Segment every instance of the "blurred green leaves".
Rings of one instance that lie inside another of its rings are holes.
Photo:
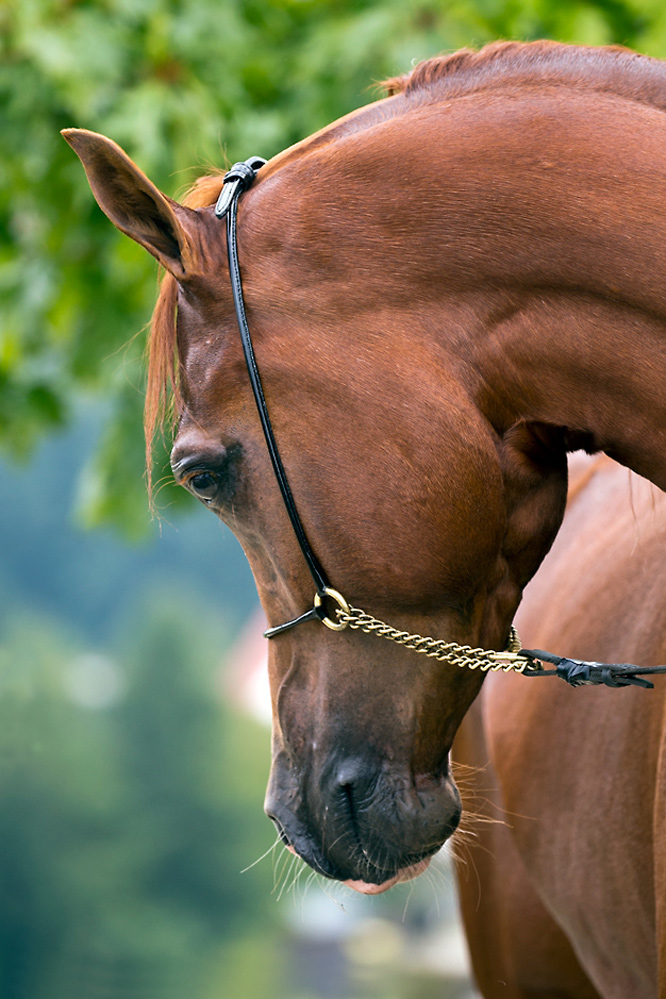
[[[200,607],[185,607],[182,595],[154,593],[136,611],[111,655],[90,652],[42,617],[19,616],[0,639],[0,791],[4,805],[0,821],[0,993],[4,997],[48,999],[73,996],[158,996],[162,999],[202,996],[214,974],[218,995],[225,994],[225,968],[216,969],[221,940],[229,947],[252,928],[261,934],[276,922],[275,904],[266,891],[266,867],[240,873],[264,852],[274,836],[268,824],[257,819],[268,763],[268,733],[226,710],[215,695],[220,646],[227,642],[214,620],[206,621]]]
[[[137,535],[149,519],[143,479],[139,413],[143,388],[141,340],[126,345],[147,323],[156,292],[156,267],[145,253],[115,232],[94,204],[80,166],[58,134],[61,128],[74,125],[104,132],[120,142],[151,178],[171,196],[183,191],[199,172],[254,152],[268,156],[372,98],[374,82],[409,69],[414,61],[464,45],[478,45],[497,37],[535,38],[543,36],[590,44],[623,43],[657,56],[666,56],[666,7],[656,0],[460,0],[80,0],[5,0],[0,10],[0,450],[15,457],[27,456],[39,438],[67,422],[73,398],[84,391],[108,400],[110,421],[101,451],[86,476],[80,503],[89,523],[110,522]]]

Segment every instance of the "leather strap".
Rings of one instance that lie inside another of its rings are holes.
[[[312,549],[299,516],[277,445],[269,416],[246,316],[238,256],[237,235],[237,216],[238,202],[241,194],[251,186],[259,169],[266,161],[259,157],[252,157],[246,161],[234,164],[225,176],[223,185],[215,210],[216,218],[226,218],[227,234],[227,251],[231,284],[238,326],[251,385],[271,461],[287,512],[306,563],[315,582],[318,594],[323,597],[329,585],[325,571]],[[270,637],[310,619],[323,619],[325,612],[323,606],[306,612],[293,620],[270,629],[265,634]]]
[[[645,674],[653,674],[666,673],[666,666],[639,667],[629,663],[609,664],[593,661],[586,661],[563,657],[541,650],[520,649],[520,654],[535,661],[551,663],[557,667],[553,670],[537,669],[524,671],[524,676],[558,676],[574,687],[586,685],[605,685],[611,687],[622,687],[632,685],[651,688],[655,685],[643,678]]]

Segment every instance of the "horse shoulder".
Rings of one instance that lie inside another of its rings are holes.
[[[490,678],[482,694],[483,723],[488,749],[511,824],[513,841],[534,887],[559,925],[563,928],[603,996],[654,996],[657,977],[657,949],[664,955],[660,937],[663,925],[664,850],[660,834],[664,816],[664,719],[666,683],[657,676],[654,690],[569,689],[558,680],[503,676]],[[665,662],[666,644],[665,557],[666,505],[650,486],[616,466],[602,464],[575,495],[562,532],[519,612],[519,630],[529,645],[565,651],[571,655],[608,661]]]
[[[504,808],[501,785],[489,756],[483,716],[483,700],[477,700],[463,720],[453,746],[454,770],[464,802],[463,822],[453,844],[459,899],[475,979],[484,999],[532,999],[554,993],[562,999],[601,999],[583,970],[567,937],[543,903],[526,868],[513,835],[514,817]]]

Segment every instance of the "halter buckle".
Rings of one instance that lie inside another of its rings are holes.
[[[258,171],[267,161],[261,157],[254,156],[243,162],[236,162],[225,175],[223,181],[223,185],[215,209],[215,214],[218,219],[224,218],[228,212],[234,198],[252,185]]]

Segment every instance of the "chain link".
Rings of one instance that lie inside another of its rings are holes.
[[[506,650],[502,652],[487,650],[445,641],[398,630],[358,608],[349,606],[348,611],[340,607],[336,609],[336,616],[340,625],[381,637],[439,661],[474,670],[478,669],[482,672],[510,671],[523,672],[536,669],[533,660],[519,654],[521,643],[515,628],[511,627]]]

